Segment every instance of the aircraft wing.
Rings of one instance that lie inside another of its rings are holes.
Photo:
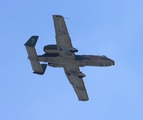
[[[64,70],[67,77],[69,81],[72,85],[76,93],[79,100],[80,101],[85,101],[89,100],[87,92],[85,87],[84,82],[82,78],[82,75],[84,77],[85,76],[82,72],[81,73],[79,67],[77,65],[70,63],[72,64],[70,64],[66,66],[64,66]]]
[[[55,27],[56,39],[57,46],[59,53],[60,56],[62,57],[71,58],[75,58],[75,56],[74,52],[77,52],[77,49],[73,48],[69,34],[66,26],[65,21],[63,17],[64,16],[58,15],[53,15],[54,27]]]

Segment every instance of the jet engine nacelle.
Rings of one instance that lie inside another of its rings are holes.
[[[64,51],[77,52],[79,51],[75,48],[69,48],[61,47],[57,48],[57,45],[53,44],[49,45],[44,46],[44,49],[43,47],[44,52],[49,53],[58,53],[58,50]]]
[[[45,51],[43,52],[50,53],[58,53],[57,45],[51,44],[52,45],[48,45],[44,46],[43,50]]]

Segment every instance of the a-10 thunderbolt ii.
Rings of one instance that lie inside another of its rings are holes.
[[[103,55],[104,56],[94,55],[77,55],[74,53],[79,51],[75,48],[73,46],[71,42],[71,39],[68,32],[65,22],[64,17],[60,15],[53,15],[54,26],[55,28],[56,45],[46,45],[44,48],[44,52],[46,52],[42,55],[37,55],[35,48],[36,43],[38,39],[38,36],[33,36],[24,44],[26,48],[28,55],[28,59],[30,60],[32,68],[34,72],[32,72],[40,75],[44,74],[47,64],[40,64],[40,62],[47,62],[49,66],[54,67],[59,67],[63,68],[67,77],[69,81],[73,87],[76,93],[79,100],[80,101],[85,101],[89,100],[87,92],[83,81],[83,77],[87,76],[86,75],[80,71],[79,67],[90,66],[100,66],[105,67],[115,65],[115,62],[111,59]]]

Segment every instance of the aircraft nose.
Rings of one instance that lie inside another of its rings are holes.
[[[109,58],[107,59],[110,61],[110,65],[115,65],[115,61]]]
[[[114,65],[115,65],[115,61],[112,60],[113,64]]]

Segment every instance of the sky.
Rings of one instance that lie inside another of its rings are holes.
[[[0,72],[0,120],[46,120],[50,119],[55,120],[121,120],[143,120],[143,53],[143,6],[143,0],[95,0],[80,0],[76,1],[70,0],[14,0],[15,1],[7,0],[1,0],[0,9],[0,48],[1,58],[0,63],[1,67]],[[116,66],[106,67],[82,67],[81,70],[86,75],[84,81],[89,97],[89,101],[83,102],[78,101],[77,97],[62,68],[53,68],[48,66],[44,75],[40,76],[33,73],[24,44],[32,35],[38,35],[39,37],[36,47],[37,52],[39,55],[43,54],[43,46],[50,44],[55,44],[55,34],[52,15],[59,14],[65,17],[66,22],[71,39],[74,47],[78,49],[78,54],[95,55],[105,55],[116,62]]]

